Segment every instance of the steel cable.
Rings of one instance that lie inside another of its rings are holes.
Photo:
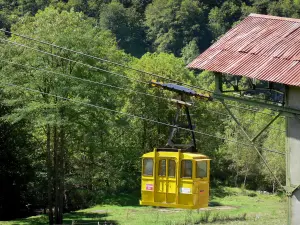
[[[113,88],[126,91],[137,94],[144,95],[157,98],[166,100],[170,101],[170,99],[168,98],[158,96],[150,94],[143,92],[135,91],[131,89],[118,86],[112,85],[105,83],[91,80],[77,77],[56,72],[40,68],[34,67],[27,65],[22,64],[14,62],[11,62],[6,60],[0,59],[0,61],[10,64],[32,69],[42,71],[47,73],[51,73],[57,75],[69,78],[70,79],[75,79],[81,81],[87,82],[89,83],[96,84]]]
[[[140,116],[112,109],[107,108],[105,107],[92,104],[68,98],[44,92],[34,89],[25,87],[10,83],[2,83],[2,85],[10,86],[19,88],[25,90],[50,96],[75,103],[80,104],[99,109],[121,114],[126,116],[143,120],[150,122],[175,128],[187,131],[193,131],[193,130],[190,129],[177,126],[171,124],[158,121]],[[217,138],[217,139],[226,140],[230,142],[238,143],[245,146],[248,146],[253,147],[250,145],[242,143],[222,137],[219,137],[215,135],[206,133],[204,132],[194,130],[194,134],[195,133],[210,137]],[[285,155],[285,153],[278,151],[272,150],[265,148],[260,148],[260,149],[279,154]]]
[[[78,61],[71,59],[66,58],[46,51],[41,50],[22,44],[16,42],[10,41],[6,39],[0,38],[0,41],[9,43],[13,45],[16,45],[36,51],[44,54],[49,55],[66,60],[72,62],[77,63],[90,68],[91,69],[99,70],[100,71],[106,72],[113,75],[125,78],[126,79],[141,83],[149,85],[148,84],[148,83],[143,81],[125,76],[125,75],[114,72],[97,67]],[[272,116],[274,116],[273,114],[262,112],[258,110],[254,109],[248,108],[243,107],[230,104],[226,104],[232,107],[255,112]],[[191,86],[187,84],[187,86],[195,88],[202,90],[204,89],[202,89],[196,86]],[[177,82],[177,81],[171,79],[169,80],[173,81]],[[180,84],[184,84],[186,83],[179,82]],[[213,93],[212,91],[204,90],[207,91]],[[165,79],[169,79],[170,78],[163,78]],[[151,74],[150,72],[149,75]]]
[[[45,41],[39,40],[35,38],[29,37],[28,36],[5,30],[6,29],[0,29],[0,31],[11,34],[33,41],[38,42],[42,44],[48,45],[56,48],[68,51],[81,55],[98,60],[104,62],[108,63],[121,67],[132,70],[138,72],[143,73],[148,75],[166,80],[177,83],[178,84],[182,84],[182,85],[194,88],[208,92],[212,93],[212,91],[205,89],[204,88],[192,85],[172,79],[153,73],[134,68],[120,63],[98,57],[79,51],[77,51],[51,43]]]

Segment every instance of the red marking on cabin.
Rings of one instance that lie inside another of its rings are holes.
[[[151,191],[153,191],[153,184],[146,184],[146,190]]]

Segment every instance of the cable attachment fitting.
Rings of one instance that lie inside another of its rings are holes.
[[[171,83],[167,83],[159,82],[155,80],[151,80],[149,83],[151,87],[160,87],[160,88],[175,92],[176,92],[179,94],[183,94],[187,96],[191,96],[196,98],[202,100],[212,101],[214,99],[209,95],[205,95],[197,92],[184,86],[179,86],[181,85]]]

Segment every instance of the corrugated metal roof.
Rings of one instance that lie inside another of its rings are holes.
[[[189,64],[188,67],[194,69],[201,69],[255,78],[262,80],[286,84],[300,87],[300,19],[287,18],[256,14],[251,14],[229,31],[209,48]]]

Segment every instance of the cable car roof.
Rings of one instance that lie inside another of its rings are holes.
[[[209,159],[208,156],[199,153],[183,152],[182,152],[180,153],[184,155],[183,159]],[[174,152],[162,151],[160,152],[156,152],[156,155],[157,153],[159,157],[164,157],[169,158],[167,157],[174,158],[178,157],[178,152]],[[155,152],[153,151],[154,152],[145,153],[142,157],[142,158],[153,157],[154,157]]]

